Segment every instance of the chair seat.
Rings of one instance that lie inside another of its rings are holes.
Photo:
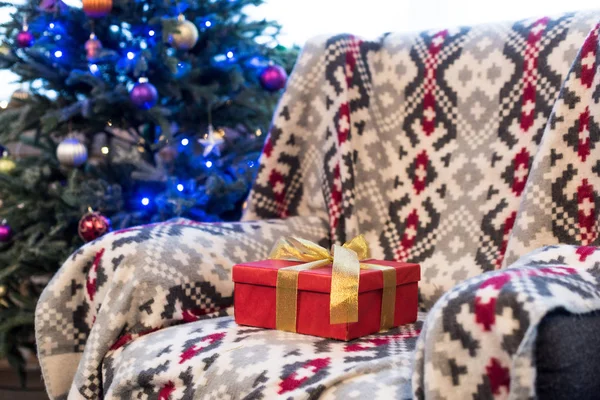
[[[347,342],[271,330],[238,326],[231,317],[223,317],[178,325],[147,334],[109,352],[103,362],[103,390],[106,398],[132,399],[149,398],[170,399],[191,398],[214,399],[260,399],[277,397],[300,399],[315,398],[317,394],[325,397],[385,399],[411,397],[410,388],[412,357],[425,314],[420,314],[417,322],[384,332]]]

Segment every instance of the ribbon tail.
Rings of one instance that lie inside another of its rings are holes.
[[[356,253],[351,250],[335,244],[332,273],[330,307],[330,323],[333,324],[358,322],[358,289],[360,270],[360,264]]]

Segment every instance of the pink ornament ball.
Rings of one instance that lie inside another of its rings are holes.
[[[7,224],[0,224],[0,243],[5,243],[9,241],[12,235],[12,231],[10,226]]]
[[[287,80],[287,73],[281,66],[277,65],[271,65],[266,67],[260,72],[259,79],[262,87],[267,91],[274,92],[284,88],[286,84]]]
[[[21,48],[27,48],[32,46],[34,39],[33,34],[27,30],[23,30],[17,34],[16,41],[18,47]]]

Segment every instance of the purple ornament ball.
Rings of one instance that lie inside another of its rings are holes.
[[[34,38],[32,33],[27,30],[23,30],[17,34],[16,39],[17,46],[21,48],[25,48],[29,47],[33,44]]]
[[[133,103],[139,108],[143,110],[147,110],[153,107],[157,103],[158,97],[158,93],[155,87],[151,83],[144,81],[136,83],[130,92],[130,98]]]
[[[261,85],[265,90],[273,92],[277,91],[285,87],[287,79],[287,73],[281,66],[277,65],[269,65],[263,69],[260,73],[259,78]]]
[[[12,231],[9,225],[4,223],[0,225],[0,243],[5,243],[9,241],[12,235]]]

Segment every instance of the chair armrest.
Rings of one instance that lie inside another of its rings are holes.
[[[101,378],[100,366],[107,351],[121,347],[137,337],[176,323],[193,321],[210,316],[228,314],[233,300],[233,284],[231,280],[231,267],[238,262],[266,258],[274,242],[284,235],[296,235],[318,241],[328,237],[326,223],[318,217],[293,217],[285,220],[253,221],[238,223],[204,224],[182,219],[114,232],[84,246],[68,259],[43,292],[37,305],[35,322],[39,358],[49,394],[54,398],[64,395],[70,390],[77,390],[76,397],[89,397],[99,393]]]
[[[418,342],[413,379],[413,393],[419,399],[444,398],[451,392],[453,398],[488,398],[508,395],[512,398],[528,398],[535,396],[536,360],[535,354],[538,329],[543,318],[554,309],[562,308],[572,313],[583,313],[600,309],[600,248],[561,245],[544,247],[524,256],[507,269],[486,273],[463,282],[446,293],[434,306],[429,313]]]

